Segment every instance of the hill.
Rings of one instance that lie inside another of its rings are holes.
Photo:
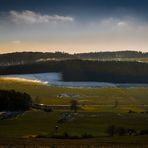
[[[86,53],[72,54],[61,52],[24,52],[17,52],[4,54],[0,54],[0,64],[1,66],[12,65],[18,65],[30,63],[34,63],[43,61],[60,60],[74,59],[91,60],[127,60],[127,61],[132,59],[133,60],[135,61],[141,58],[144,59],[144,58],[148,58],[148,53],[139,52],[135,51],[117,51],[115,52],[96,52]]]

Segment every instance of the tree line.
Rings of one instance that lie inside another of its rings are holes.
[[[122,58],[120,59],[124,58],[122,59],[127,58],[148,58],[148,53],[144,53],[139,51],[116,51],[112,52],[94,52],[86,53],[74,54],[81,59],[115,59]]]

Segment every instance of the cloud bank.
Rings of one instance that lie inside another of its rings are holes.
[[[17,24],[36,24],[51,23],[66,22],[73,22],[74,20],[74,18],[69,16],[52,15],[42,15],[42,14],[27,10],[20,12],[14,11],[10,11],[9,13],[12,21]]]

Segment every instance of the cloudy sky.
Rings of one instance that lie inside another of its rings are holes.
[[[148,0],[0,0],[0,52],[2,53],[6,52],[23,51],[49,51],[47,52],[62,51],[71,53],[82,52],[108,51],[123,50],[129,50],[148,51]]]

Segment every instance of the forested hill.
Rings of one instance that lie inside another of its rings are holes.
[[[1,75],[12,74],[17,74],[34,73],[55,72],[61,72],[63,77],[64,82],[65,81],[90,81],[103,82],[124,83],[148,83],[148,63],[132,62],[127,62],[107,61],[103,61],[83,60],[64,60],[60,61],[51,61],[41,62],[29,64],[20,65],[8,66],[0,66],[0,73]]]
[[[86,53],[74,54],[70,54],[62,52],[53,52],[55,53],[49,52],[44,53],[42,52],[19,52],[3,54],[0,54],[0,64],[1,66],[8,65],[19,65],[23,64],[34,63],[42,61],[60,60],[75,59],[85,59],[104,60],[115,59],[119,60],[120,57],[120,59],[129,58],[148,58],[148,53],[144,53],[135,51],[119,51],[115,52],[102,52]]]
[[[76,56],[82,59],[107,59],[122,58],[148,58],[148,53],[139,52],[135,51],[118,51],[114,52],[98,52],[86,53],[76,54]]]
[[[0,65],[20,65],[30,63],[34,63],[44,61],[56,60],[71,59],[73,58],[73,55],[67,54],[69,53],[57,52],[54,53],[50,52],[45,52],[47,53],[41,52],[13,52],[15,53],[0,54]]]

